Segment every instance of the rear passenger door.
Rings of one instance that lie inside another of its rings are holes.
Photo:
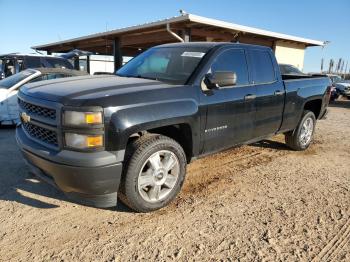
[[[230,48],[221,51],[214,57],[213,61],[209,62],[209,67],[206,73],[213,73],[217,71],[224,71],[235,72],[237,77],[236,85],[230,86],[220,87],[202,92],[201,99],[201,104],[207,108],[206,117],[206,123],[203,131],[204,149],[203,153],[207,153],[220,150],[251,139],[254,131],[255,105],[255,86],[250,84],[248,67],[245,50],[240,48]]]
[[[278,131],[281,125],[284,106],[284,99],[285,95],[283,83],[278,75],[279,71],[277,70],[278,66],[273,57],[273,52],[266,49],[251,49],[249,52],[249,57],[253,83],[256,87],[256,102],[255,100],[256,111],[254,137],[255,138],[272,134]]]

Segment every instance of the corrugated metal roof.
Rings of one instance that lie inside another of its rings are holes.
[[[308,44],[319,46],[323,46],[325,42],[321,41],[304,38],[274,32],[260,29],[241,25],[227,22],[219,20],[208,18],[191,14],[188,14],[190,21],[208,25],[215,26],[227,29],[255,34],[258,35],[267,36],[284,40],[288,40]]]
[[[278,39],[291,41],[301,43],[308,45],[318,46],[322,46],[326,43],[322,41],[315,40],[284,34],[274,32],[251,27],[241,25],[218,20],[187,13],[179,16],[174,17],[147,23],[117,29],[85,36],[70,39],[53,43],[41,45],[33,46],[32,49],[41,49],[46,48],[52,46],[65,44],[78,41],[82,41],[92,39],[99,37],[106,37],[112,35],[121,35],[126,33],[130,31],[140,30],[154,27],[173,23],[178,22],[191,22],[230,30],[249,33],[257,35],[270,37]]]

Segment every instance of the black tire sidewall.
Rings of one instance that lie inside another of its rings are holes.
[[[181,189],[182,185],[183,185],[186,173],[186,158],[184,153],[181,147],[178,143],[171,139],[163,136],[158,136],[156,139],[144,148],[140,147],[135,151],[130,160],[125,179],[125,195],[129,204],[133,208],[141,212],[147,212],[159,209],[165,206],[174,199]],[[152,203],[145,201],[141,196],[138,191],[138,179],[139,173],[144,164],[149,157],[153,154],[162,150],[167,150],[173,152],[177,158],[179,162],[180,168],[179,176],[175,186],[168,196],[163,200],[158,202]]]

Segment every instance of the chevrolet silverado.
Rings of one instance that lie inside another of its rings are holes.
[[[151,48],[134,58],[112,75],[86,76],[39,82],[23,86],[18,94],[21,122],[16,129],[17,141],[31,172],[43,180],[59,188],[73,201],[97,207],[115,207],[118,198],[131,208],[139,212],[148,212],[164,207],[176,197],[184,182],[187,165],[191,160],[235,146],[252,143],[279,133],[285,134],[286,143],[292,150],[306,150],[311,143],[317,119],[321,119],[326,114],[330,93],[330,82],[328,77],[320,77],[293,75],[282,75],[272,50],[266,47],[233,43],[204,43],[167,44]]]

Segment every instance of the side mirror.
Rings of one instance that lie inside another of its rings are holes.
[[[216,71],[218,72],[206,74],[204,81],[208,88],[210,89],[228,86],[232,86],[236,84],[237,78],[236,74],[235,72],[225,71]]]

